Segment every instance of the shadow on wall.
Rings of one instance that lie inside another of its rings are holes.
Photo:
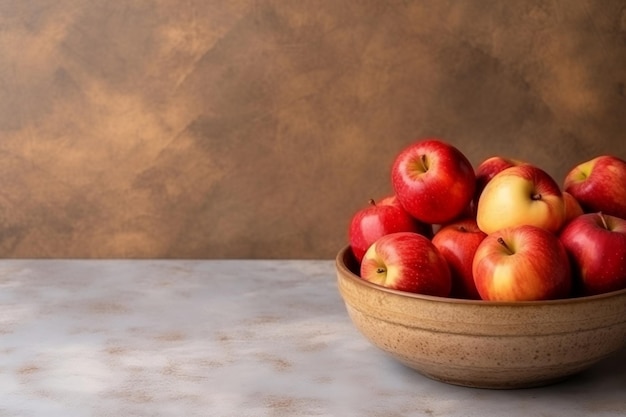
[[[55,2],[0,2],[0,86],[4,95],[0,105],[0,249],[4,257],[331,258],[347,240],[347,223],[354,210],[390,192],[389,169],[396,152],[417,138],[436,135],[459,147],[475,165],[494,153],[520,158],[540,165],[561,182],[567,170],[580,161],[608,152],[626,159],[626,2],[617,0],[568,2],[529,0],[510,3],[478,0],[461,2],[420,1],[312,2],[255,1],[119,2],[62,0]]]

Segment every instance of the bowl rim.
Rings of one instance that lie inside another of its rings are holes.
[[[626,295],[626,288],[622,289],[595,295],[547,300],[523,301],[496,301],[465,299],[419,294],[388,288],[365,280],[349,269],[344,260],[350,249],[350,245],[346,245],[340,249],[335,259],[335,266],[343,275],[358,285],[363,286],[393,295],[425,301],[453,304],[460,304],[482,306],[510,306],[514,307],[529,306],[539,306],[562,305],[575,304],[607,299]]]

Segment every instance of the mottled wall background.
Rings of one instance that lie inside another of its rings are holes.
[[[345,242],[348,218],[370,198],[390,193],[388,170],[397,151],[418,137],[439,135],[460,148],[475,164],[496,153],[535,162],[561,181],[570,166],[603,152],[626,158],[626,0],[425,1],[189,0],[125,1],[89,0],[0,1],[0,257],[331,258]]]

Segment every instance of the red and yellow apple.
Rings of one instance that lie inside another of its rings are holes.
[[[469,205],[473,197],[475,188],[475,175],[472,165],[464,154],[453,146],[438,139],[426,139],[414,143],[408,146],[400,152],[394,161],[391,170],[392,185],[399,202],[415,218],[425,223],[432,224],[443,224],[451,221],[458,217]]]
[[[528,301],[567,298],[570,294],[572,283],[570,261],[563,245],[555,234],[537,226],[524,225],[502,229],[487,236],[477,248],[473,262],[473,274],[477,290],[483,300],[498,301]]]
[[[428,237],[432,237],[432,226],[421,223],[408,214],[395,199],[395,195],[381,199],[377,204],[372,198],[369,205],[357,211],[352,217],[348,231],[349,241],[352,251],[357,261],[360,262],[368,248],[372,244],[379,238],[387,234],[397,232],[413,232],[423,234]]]
[[[415,293],[445,297],[449,295],[451,290],[451,274],[446,260],[428,238],[420,234],[408,232],[398,232],[383,236],[371,245],[363,257],[360,269],[360,275],[362,279],[388,288]]]
[[[559,237],[574,265],[575,277],[582,295],[594,295],[626,288],[626,220],[618,217],[600,213],[586,213],[570,221],[560,233]]]
[[[626,161],[611,155],[602,155],[582,163],[573,168],[566,176],[564,182],[564,190],[572,194],[580,204],[585,212],[600,212],[626,219]]]
[[[565,219],[565,205],[561,191],[558,185],[550,175],[541,169],[531,164],[523,164],[505,169],[493,177],[486,185],[479,199],[476,211],[477,224],[482,231],[489,234],[504,228],[525,225],[530,225],[540,227],[552,232],[557,232],[563,224]]]
[[[471,218],[467,218],[446,225],[439,230],[432,239],[433,244],[445,258],[448,263],[451,272],[452,282],[451,296],[456,298],[475,299],[481,299],[476,287],[472,271],[472,264],[475,253],[479,245],[487,235],[478,228],[475,219]]]

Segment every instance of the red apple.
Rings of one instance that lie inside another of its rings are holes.
[[[451,296],[459,298],[474,299],[481,299],[476,287],[472,271],[472,264],[475,253],[479,245],[487,235],[478,228],[475,219],[471,218],[467,218],[447,225],[443,227],[436,233],[432,239],[433,244],[445,258],[448,263],[451,272],[452,280],[452,287]]]
[[[425,223],[432,224],[444,224],[458,217],[469,205],[475,191],[475,175],[471,164],[465,155],[453,146],[438,139],[426,139],[414,143],[402,150],[395,159],[391,169],[392,184],[396,195],[400,203],[412,216]]]
[[[575,218],[564,228],[559,237],[565,248],[569,254],[574,266],[574,275],[578,278],[582,295],[593,295],[626,288],[626,220],[618,217],[600,213],[587,213]]]
[[[493,177],[504,169],[523,164],[524,162],[520,160],[502,157],[503,156],[491,156],[480,163],[477,167],[475,172],[476,174],[476,189],[475,193],[477,202],[480,194],[486,185]]]
[[[550,175],[536,166],[529,164],[523,164],[505,169],[492,178],[485,187],[479,199],[477,209],[477,224],[482,231],[488,234],[495,232],[503,228],[524,225],[531,225],[543,228],[552,232],[557,232],[563,224],[565,219],[565,211],[562,193],[558,185]]]
[[[580,204],[585,212],[600,212],[626,219],[626,161],[612,155],[603,155],[580,164],[573,168],[566,176],[564,182],[564,190],[572,194]]]
[[[378,203],[378,205],[391,205],[399,208],[409,215],[413,220],[417,228],[417,233],[421,234],[430,239],[432,238],[434,234],[433,227],[434,225],[422,222],[416,219],[409,214],[399,202],[396,195],[393,195],[382,198]]]
[[[397,232],[413,232],[423,234],[428,237],[432,237],[432,226],[423,224],[415,219],[406,212],[396,200],[394,195],[383,199],[378,204],[371,198],[370,205],[357,211],[353,216],[351,220],[348,232],[350,245],[355,258],[360,262],[368,248],[372,244],[379,238],[387,234]]]
[[[564,202],[565,216],[564,225],[565,225],[575,218],[584,213],[584,212],[581,206],[578,202],[573,195],[566,191],[562,191]]]
[[[450,294],[451,286],[451,277],[449,268],[445,259],[428,238],[420,234],[408,232],[399,232],[386,235],[378,239],[366,252],[361,263],[360,274],[361,278],[370,282],[389,288],[409,292],[446,297]]]
[[[482,299],[494,301],[524,301],[558,299],[568,297],[572,286],[571,269],[567,253],[556,235],[542,228],[528,225],[502,229],[489,235],[482,241],[477,250],[473,262],[473,271],[476,287]]]

